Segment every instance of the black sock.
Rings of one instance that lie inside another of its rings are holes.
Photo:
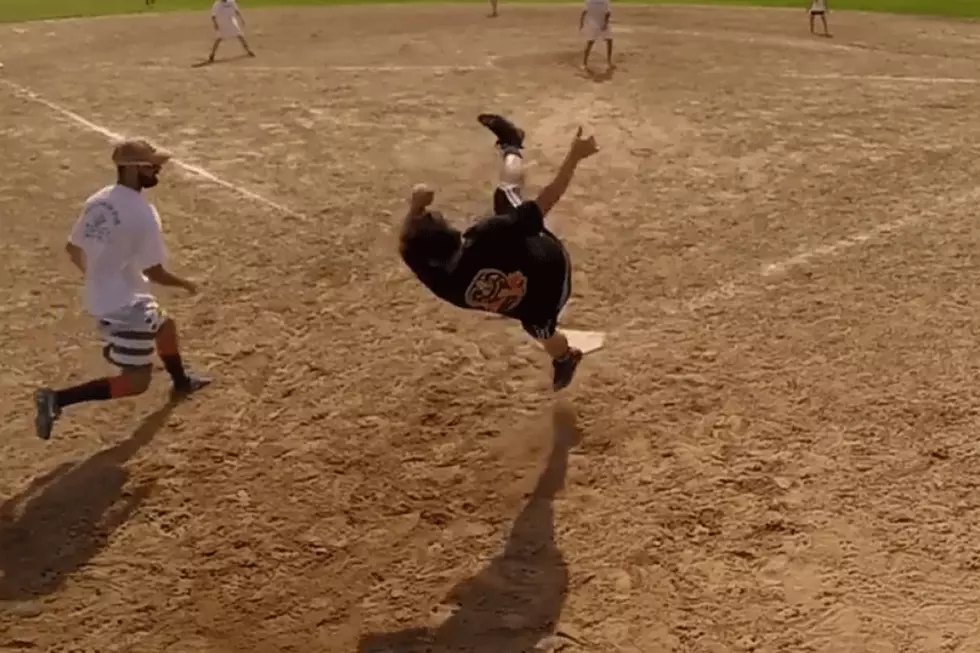
[[[56,392],[56,397],[57,405],[61,408],[74,404],[92,401],[102,401],[111,399],[111,387],[108,379],[99,379]]]
[[[181,357],[178,353],[171,355],[161,356],[165,369],[171,377],[175,385],[185,385],[188,381]]]

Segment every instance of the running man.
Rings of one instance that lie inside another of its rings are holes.
[[[44,440],[50,439],[54,425],[65,407],[84,402],[111,400],[143,394],[151,383],[154,347],[172,379],[174,394],[187,395],[206,386],[210,380],[186,374],[179,349],[176,324],[160,307],[150,292],[148,281],[196,292],[195,284],[168,271],[165,266],[166,253],[158,212],[140,192],[157,185],[159,172],[171,156],[142,139],[130,139],[117,144],[111,157],[117,168],[117,184],[107,186],[87,199],[82,212],[72,229],[65,251],[85,277],[85,308],[96,320],[104,341],[103,356],[121,370],[119,375],[89,381],[80,385],[60,390],[44,388],[35,393],[37,435]]]
[[[226,39],[237,39],[240,43],[249,57],[255,57],[254,53],[250,48],[244,36],[245,21],[236,0],[215,0],[211,12],[212,24],[217,35],[207,63],[213,63],[221,42]]]
[[[823,36],[830,37],[827,16],[829,12],[828,4],[828,0],[811,0],[809,11],[809,25],[811,34],[815,34],[815,21],[818,16],[821,20],[823,29]]]
[[[429,209],[435,193],[421,184],[414,188],[400,235],[400,256],[423,284],[438,297],[460,308],[496,313],[521,322],[523,328],[543,346],[552,359],[554,391],[558,391],[570,385],[583,353],[570,346],[565,335],[557,329],[558,318],[571,293],[571,260],[561,241],[545,227],[544,220],[566,191],[580,162],[599,151],[594,137],[582,138],[582,128],[578,129],[563,163],[554,178],[532,202],[523,200],[524,171],[522,155],[524,132],[502,117],[491,114],[480,114],[479,121],[494,133],[503,159],[501,179],[493,194],[494,215],[481,220],[462,233],[451,225],[440,212]]]
[[[601,39],[605,40],[606,46],[606,63],[609,70],[614,68],[612,61],[613,47],[612,33],[610,26],[611,14],[610,0],[585,0],[584,8],[580,16],[579,28],[586,41],[583,57],[583,69],[589,71],[589,58],[593,47],[596,40]]]

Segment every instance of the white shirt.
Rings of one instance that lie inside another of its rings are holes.
[[[585,0],[584,7],[588,18],[592,21],[597,22],[601,25],[605,20],[606,14],[610,12],[611,8],[610,4],[610,0]]]
[[[236,15],[240,11],[236,0],[215,0],[212,9],[212,17],[220,23],[225,25],[232,24],[236,21]]]
[[[138,192],[122,185],[109,185],[87,199],[81,214],[74,224],[69,241],[83,250],[85,255],[85,309],[93,316],[100,317],[132,304],[139,296],[150,294],[149,282],[142,271],[164,263],[166,256],[159,216],[154,207]]]
[[[826,0],[812,0],[810,11],[822,11],[827,12],[827,5]]]

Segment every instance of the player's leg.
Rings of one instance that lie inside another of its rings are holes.
[[[613,67],[612,59],[613,53],[613,40],[611,36],[607,36],[606,41],[606,58],[607,66],[611,68]]]
[[[209,63],[214,63],[217,52],[222,41],[222,37],[220,35],[215,38],[208,60]]]
[[[590,39],[586,41],[586,42],[583,54],[583,58],[582,63],[583,68],[588,69],[589,65],[589,61],[590,55],[594,45],[594,39]]]
[[[510,212],[522,203],[525,180],[524,164],[522,152],[525,132],[507,119],[495,114],[480,114],[477,120],[497,136],[497,146],[500,150],[502,159],[498,182],[493,195],[493,212],[498,215]]]
[[[809,26],[811,34],[815,34],[815,23],[816,15],[813,11],[809,15]]]
[[[498,17],[498,0],[490,0],[491,12],[490,17]]]
[[[243,34],[239,34],[237,37],[240,43],[249,57],[256,57],[255,53],[252,51]]]
[[[827,17],[826,12],[820,14],[823,29],[824,31],[824,35],[829,37],[830,35]]]
[[[560,391],[569,385],[573,381],[576,370],[583,357],[583,353],[570,345],[566,336],[557,327],[557,316],[544,320],[536,320],[532,322],[521,322],[527,333],[536,339],[552,360],[552,386],[554,391]]]
[[[544,236],[553,240],[555,244],[554,274],[545,275],[540,282],[554,284],[557,300],[551,310],[537,319],[525,320],[522,324],[527,332],[539,342],[552,359],[553,377],[553,390],[558,391],[568,386],[572,381],[578,366],[583,357],[583,353],[570,345],[566,336],[557,327],[559,317],[571,295],[571,260],[566,249],[559,239],[547,231]]]
[[[501,147],[502,159],[498,183],[494,190],[493,197],[493,210],[495,215],[507,214],[516,209],[523,201],[523,192],[525,183],[524,164],[523,157],[519,149],[508,146]]]
[[[100,378],[59,390],[44,388],[35,393],[36,416],[35,421],[37,435],[45,440],[50,438],[54,424],[66,407],[80,403],[117,399],[139,395],[147,390],[151,381],[154,348],[158,349],[165,366],[174,381],[174,392],[186,394],[202,388],[210,382],[206,379],[189,376],[184,370],[177,343],[176,324],[162,313],[154,300],[149,298],[105,317],[98,323],[106,344],[103,350],[105,358],[120,369],[119,375]]]
[[[171,378],[173,392],[177,394],[190,394],[208,385],[211,381],[206,378],[189,374],[185,369],[179,344],[179,336],[176,322],[170,317],[165,316],[154,336],[154,344],[165,369]]]

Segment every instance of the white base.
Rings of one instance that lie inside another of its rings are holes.
[[[570,346],[580,350],[584,354],[588,354],[598,350],[604,346],[607,333],[596,331],[586,331],[563,329],[559,330],[566,335]]]

